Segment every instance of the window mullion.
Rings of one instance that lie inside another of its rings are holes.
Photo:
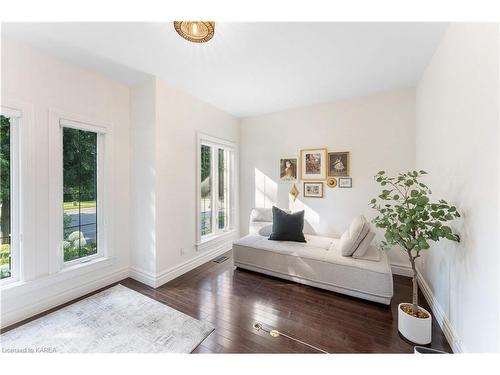
[[[225,222],[224,229],[227,230],[229,229],[230,217],[230,203],[229,190],[230,188],[229,183],[230,159],[229,155],[230,153],[228,150],[224,150],[224,190],[225,218]]]
[[[219,186],[218,173],[218,150],[216,147],[212,147],[212,170],[213,180],[212,203],[212,226],[214,234],[219,232],[218,223],[218,190]]]

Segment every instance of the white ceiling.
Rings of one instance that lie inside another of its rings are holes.
[[[431,57],[447,25],[442,23],[217,23],[214,39],[205,44],[189,43],[177,35],[171,22],[159,23],[2,23],[2,34],[29,42],[37,47],[128,84],[133,84],[149,75],[155,75],[175,86],[223,110],[240,117],[278,111],[285,109],[369,94],[386,90],[414,86]]]

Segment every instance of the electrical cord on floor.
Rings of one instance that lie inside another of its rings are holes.
[[[273,337],[277,337],[282,336],[296,342],[309,347],[313,349],[322,353],[329,354],[329,353],[319,348],[300,340],[285,334],[277,330],[273,329],[270,328],[261,323],[257,322],[256,321],[253,325],[254,329],[258,331],[263,331],[267,333],[271,336]]]

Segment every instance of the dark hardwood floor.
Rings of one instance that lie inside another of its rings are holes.
[[[254,322],[258,321],[291,336],[331,353],[413,353],[413,345],[405,341],[399,334],[397,328],[397,304],[411,300],[411,283],[409,278],[394,275],[394,295],[391,306],[387,306],[247,271],[234,268],[230,251],[228,260],[222,263],[209,262],[156,289],[147,286],[130,278],[122,280],[121,284],[168,305],[195,318],[211,322],[216,328],[198,347],[194,353],[317,353],[314,349],[283,337],[274,338],[262,331],[256,331],[253,327]],[[440,329],[434,320],[431,347],[448,352],[452,351]],[[9,330],[67,305],[65,304],[4,329]],[[420,294],[421,306],[428,308],[425,298]]]

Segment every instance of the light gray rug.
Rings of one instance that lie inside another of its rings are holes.
[[[0,345],[3,353],[12,352],[55,352],[90,353],[131,352],[150,353],[154,352],[191,353],[214,329],[209,323],[197,320],[150,298],[121,285],[118,285],[75,303],[0,335]]]

